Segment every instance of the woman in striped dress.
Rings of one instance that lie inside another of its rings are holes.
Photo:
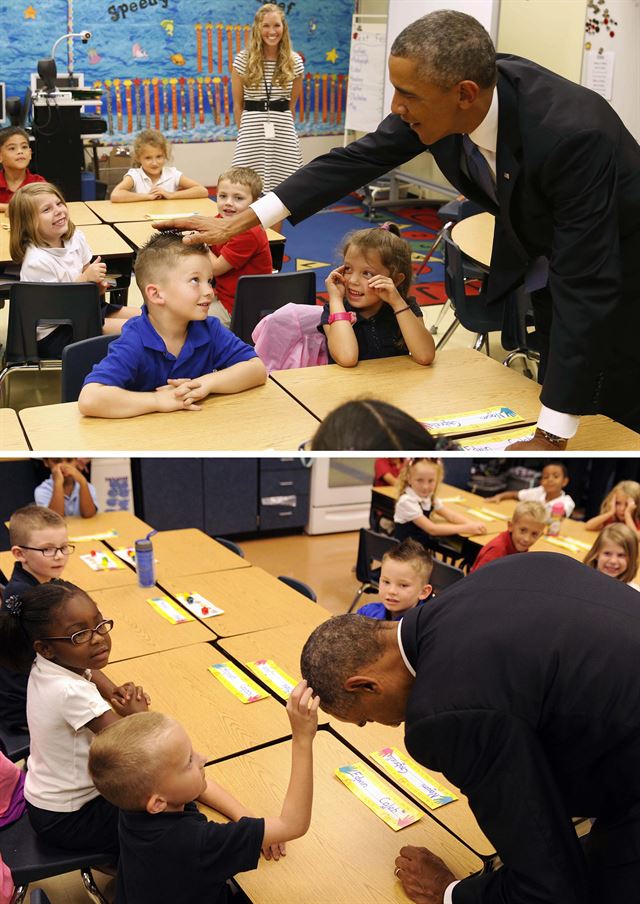
[[[234,115],[238,131],[238,138],[232,166],[248,166],[257,171],[262,178],[265,192],[270,191],[302,165],[302,158],[292,112],[301,92],[304,67],[301,56],[292,51],[287,24],[282,10],[273,3],[266,3],[256,13],[248,47],[239,52],[233,63],[232,84]],[[276,231],[280,224],[275,224]]]

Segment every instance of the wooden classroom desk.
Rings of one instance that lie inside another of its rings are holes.
[[[474,349],[459,348],[439,352],[432,366],[420,367],[407,356],[363,361],[353,368],[343,368],[336,364],[271,372],[270,376],[320,421],[342,403],[359,397],[375,397],[399,407],[419,421],[502,405],[508,406],[524,419],[522,424],[492,431],[497,438],[502,431],[536,423],[540,408],[539,385]],[[601,415],[582,417],[577,435],[570,443],[570,450],[640,450],[640,435]],[[475,428],[468,435],[488,434],[487,429]]]
[[[169,219],[177,215],[194,214],[211,217],[215,217],[218,211],[216,203],[209,198],[190,199],[186,198],[154,201],[142,201],[127,203],[114,203],[108,200],[92,201],[87,202],[88,207],[106,223],[144,221],[148,215],[161,215]]]
[[[413,799],[435,819],[447,828],[480,857],[487,858],[494,856],[495,850],[480,828],[469,806],[467,799],[458,789],[439,772],[423,767],[437,781],[456,793],[460,799],[446,804],[432,811],[418,801],[410,792],[403,789],[403,793]],[[369,723],[362,728],[356,725],[339,721],[332,718],[330,723],[335,733],[356,749],[361,757],[374,763],[370,754],[385,747],[395,747],[403,753],[407,753],[404,741],[404,726],[388,726],[378,723]]]
[[[127,242],[110,226],[100,222],[98,225],[89,225],[82,228],[91,249],[95,255],[99,255],[104,258],[121,257],[132,257],[133,251]]]
[[[271,380],[267,380],[266,384],[241,393],[211,397],[204,400],[202,410],[147,414],[127,419],[82,417],[75,402],[23,409],[19,417],[32,449],[63,450],[80,450],[94,452],[125,449],[129,452],[189,450],[193,452],[220,450],[247,451],[269,449],[290,451],[315,433],[319,422]]]
[[[115,531],[116,535],[102,538],[110,548],[132,545],[136,539],[144,538],[153,528],[129,511],[114,511],[112,512],[99,512],[90,518],[72,517],[65,517],[70,541],[75,542],[74,537],[82,538],[108,533]]]
[[[235,879],[254,904],[280,904],[284,901],[300,904],[410,904],[394,874],[394,860],[403,844],[426,846],[445,861],[458,879],[482,870],[482,862],[454,837],[426,814],[416,823],[395,832],[372,812],[335,777],[336,768],[356,762],[354,754],[327,731],[320,729],[314,742],[314,797],[311,824],[306,835],[287,844],[287,856],[276,863],[261,859],[256,870],[239,874]],[[241,801],[246,802],[257,815],[276,816],[280,811],[289,779],[291,741],[287,741],[206,767],[207,776],[221,784]],[[227,821],[213,811],[201,806],[202,810],[217,821]]]
[[[106,546],[100,541],[90,541],[74,542],[75,552],[68,557],[66,566],[61,577],[65,580],[75,584],[90,593],[97,590],[112,588],[117,588],[136,585],[137,579],[135,571],[127,565],[120,563],[125,567],[115,570],[95,571],[81,560],[81,556],[95,551],[98,557],[103,552],[108,552]],[[14,558],[10,551],[0,552],[0,568],[8,578],[13,568]]]
[[[201,643],[107,665],[105,672],[117,684],[130,680],[142,685],[151,697],[153,709],[166,713],[181,722],[189,734],[195,749],[207,757],[209,761],[238,753],[252,747],[286,737],[291,733],[285,707],[271,696],[245,705],[222,685],[208,670],[209,666],[225,661],[223,655],[210,644]],[[177,625],[172,630],[179,631],[186,625]]]
[[[28,451],[29,447],[24,434],[17,415],[13,409],[7,408],[0,408],[0,450],[3,452],[24,451]]]
[[[222,614],[204,621],[220,638],[289,625],[298,625],[308,633],[331,614],[256,565],[247,568],[186,575],[162,573],[157,582],[170,594],[197,592],[223,610]]]
[[[470,258],[481,267],[488,270],[490,264],[494,235],[495,217],[486,211],[463,219],[455,224],[451,231],[452,238],[466,257]]]
[[[196,620],[174,625],[160,615],[145,601],[149,598],[164,596],[159,587],[139,588],[137,584],[115,589],[97,591],[90,593],[105,618],[113,618],[115,623],[111,633],[112,645],[110,661],[114,662],[208,642],[214,639],[212,632],[200,621]]]
[[[0,224],[0,265],[4,265],[12,262],[10,251],[10,232],[8,228],[8,224]]]
[[[76,226],[93,225],[97,225],[101,223],[100,218],[89,208],[85,202],[79,201],[71,201],[66,203],[70,219]],[[0,228],[9,224],[9,219],[7,211],[0,213]]]
[[[232,637],[219,638],[214,645],[248,669],[247,662],[259,659],[270,659],[297,681],[301,681],[300,668],[300,655],[307,638],[317,626],[332,615],[321,607],[317,606],[318,611],[316,624],[311,622],[307,625],[289,624]],[[328,722],[328,717],[319,711],[319,722]]]
[[[251,563],[238,555],[197,528],[185,528],[175,530],[159,531],[152,538],[156,570],[156,581],[164,585],[166,580],[194,574],[233,570],[244,570],[251,567]]]
[[[141,247],[157,232],[151,220],[142,220],[116,222],[112,225],[120,233],[137,249]],[[284,244],[286,240],[285,236],[271,229],[267,229],[266,232],[270,245],[275,244]]]

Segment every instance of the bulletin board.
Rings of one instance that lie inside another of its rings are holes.
[[[231,91],[232,59],[248,40],[254,16],[263,0],[55,0],[0,0],[0,17],[8,37],[3,52],[3,77],[7,84],[7,94],[22,97],[39,58],[49,57],[54,40],[68,32],[90,29],[92,36],[85,46],[78,38],[62,44],[56,55],[59,75],[66,74],[68,58],[74,72],[83,72],[86,85],[103,89],[102,104],[97,110],[109,124],[103,139],[107,144],[128,143],[139,128],[159,128],[173,143],[236,139]],[[342,134],[344,127],[353,0],[277,0],[286,13],[294,50],[304,58],[303,91],[294,114],[299,135]]]

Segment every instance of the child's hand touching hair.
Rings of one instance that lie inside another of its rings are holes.
[[[345,294],[344,265],[343,265],[331,271],[325,281],[325,285],[329,296],[329,302],[344,302]]]
[[[391,277],[377,274],[368,281],[368,288],[375,291],[382,301],[390,305],[394,310],[402,308],[406,308],[407,304],[398,291],[396,286]]]

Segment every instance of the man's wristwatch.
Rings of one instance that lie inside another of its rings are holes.
[[[567,439],[546,431],[538,426],[535,431],[536,435],[542,438],[549,443],[557,447],[563,447],[567,444]]]
[[[327,323],[330,325],[335,322],[344,320],[348,321],[353,325],[356,321],[356,316],[355,312],[348,312],[344,311],[344,312],[333,313],[329,315]]]

